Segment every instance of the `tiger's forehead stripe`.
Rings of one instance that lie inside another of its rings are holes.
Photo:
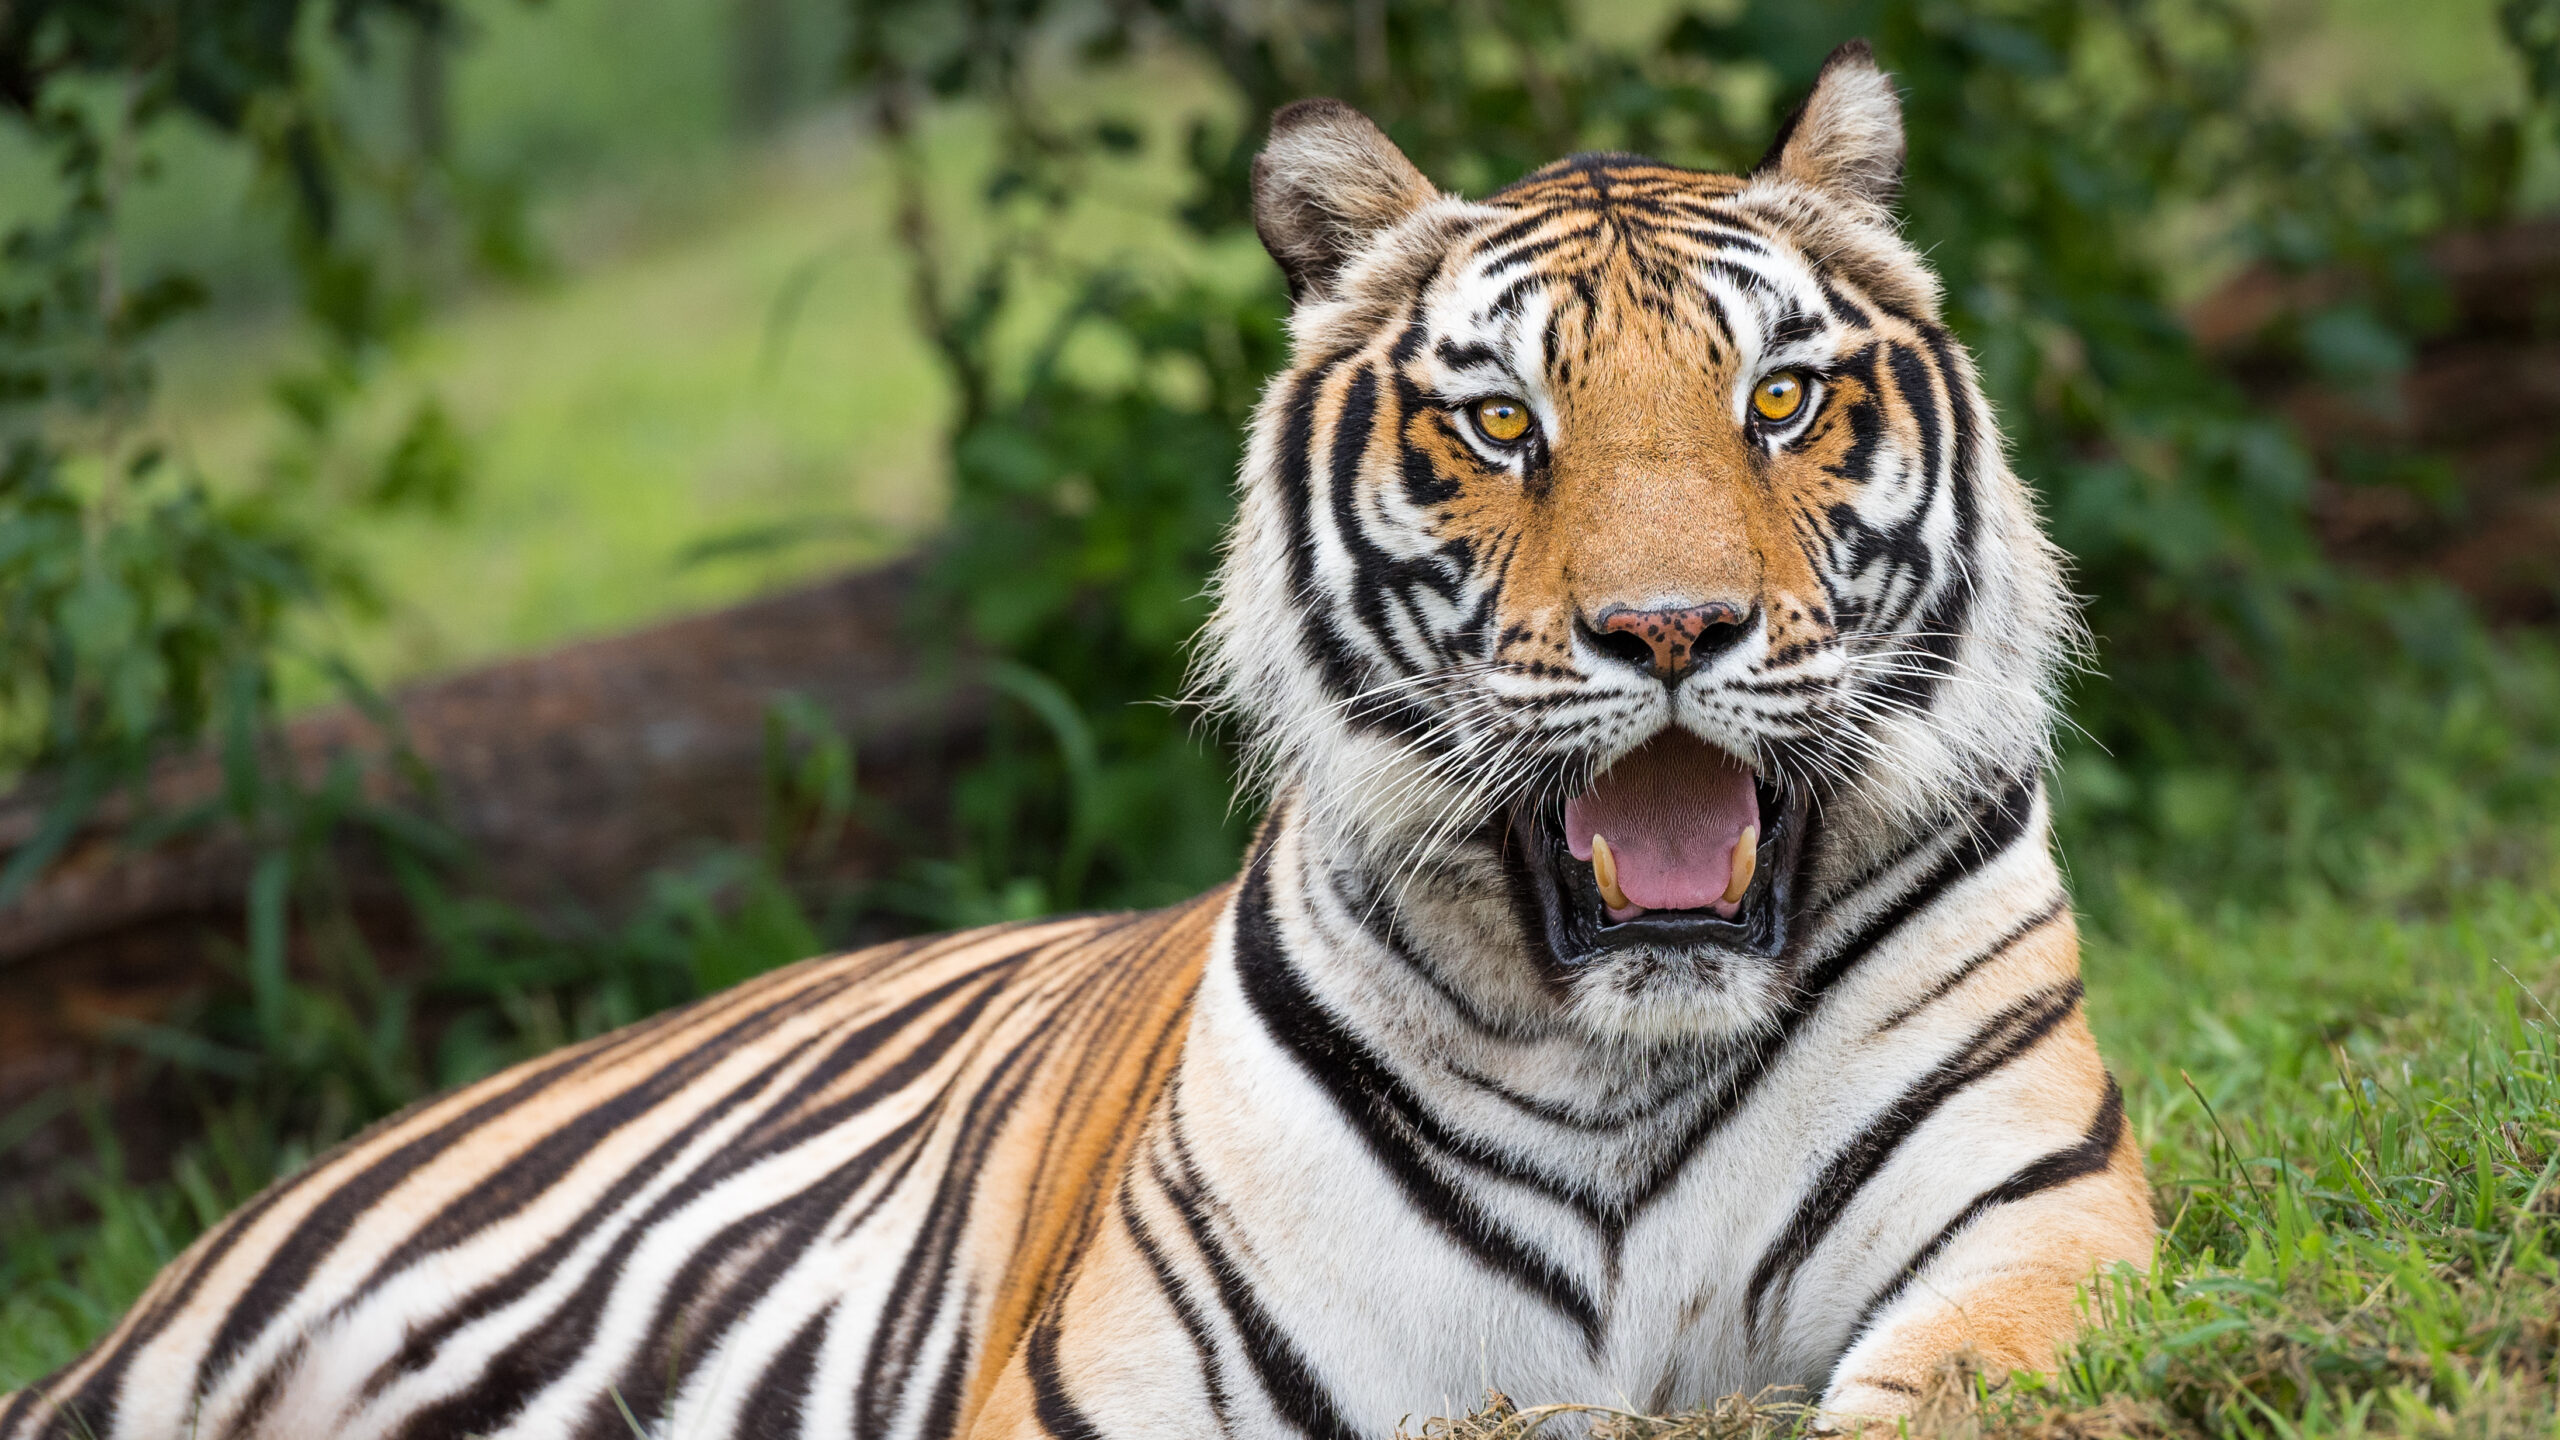
[[[1471,305],[1467,321],[1478,330],[1516,322],[1531,314],[1533,297],[1552,294],[1557,304],[1598,311],[1614,303],[1683,324],[1682,304],[1702,308],[1708,322],[1693,337],[1716,365],[1724,364],[1726,342],[1760,353],[1814,338],[1826,325],[1859,326],[1867,314],[1813,266],[1752,235],[1660,215],[1586,205],[1533,213],[1476,239],[1464,264],[1444,270],[1443,282],[1472,294],[1498,284],[1491,296]],[[1751,308],[1755,334],[1737,335],[1721,288],[1758,301]],[[1546,354],[1570,365],[1553,342],[1551,310]]]
[[[1633,155],[1602,153],[1579,155],[1551,164],[1487,196],[1487,203],[1571,207],[1618,205],[1632,208],[1661,203],[1687,201],[1701,195],[1733,195],[1746,185],[1745,177],[1686,169]]]

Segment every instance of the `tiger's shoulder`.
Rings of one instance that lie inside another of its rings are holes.
[[[430,1435],[577,1428],[602,1404],[672,1415],[702,1365],[736,1366],[766,1334],[819,1314],[897,1340],[903,1311],[914,1384],[879,1387],[879,1403],[965,1407],[981,1389],[975,1355],[1003,1355],[1089,1238],[1147,1110],[1173,1068],[1226,889],[1163,910],[1010,924],[813,959],[481,1080],[384,1121],[274,1185],[190,1246],[90,1353],[47,1381],[0,1400],[0,1437],[342,1432]],[[791,1375],[750,1371],[742,1395],[792,1387]],[[796,1282],[810,1268],[832,1270],[829,1288]]]

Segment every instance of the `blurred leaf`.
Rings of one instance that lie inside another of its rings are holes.
[[[440,401],[430,396],[417,403],[405,428],[382,462],[377,478],[364,499],[373,507],[385,510],[416,509],[439,515],[451,515],[459,509],[466,494],[471,464],[469,445]]]

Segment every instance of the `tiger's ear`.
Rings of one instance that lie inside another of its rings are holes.
[[[1890,211],[1899,191],[1906,155],[1900,101],[1889,76],[1878,68],[1867,41],[1853,38],[1829,55],[1807,100],[1783,125],[1753,174],[1778,174],[1882,215]]]
[[[1267,142],[1251,168],[1254,220],[1258,235],[1286,277],[1293,302],[1330,293],[1343,266],[1372,238],[1438,196],[1437,190],[1365,115],[1336,99],[1309,99],[1295,102],[1274,113]]]

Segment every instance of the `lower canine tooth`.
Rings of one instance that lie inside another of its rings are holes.
[[[1738,902],[1747,891],[1756,871],[1756,847],[1759,835],[1758,826],[1754,824],[1746,827],[1737,839],[1731,857],[1729,881],[1721,899],[1725,903]]]
[[[1614,855],[1604,837],[1596,834],[1592,838],[1591,862],[1596,883],[1602,898],[1610,907],[1621,910],[1630,908],[1630,903],[1618,883]]]

